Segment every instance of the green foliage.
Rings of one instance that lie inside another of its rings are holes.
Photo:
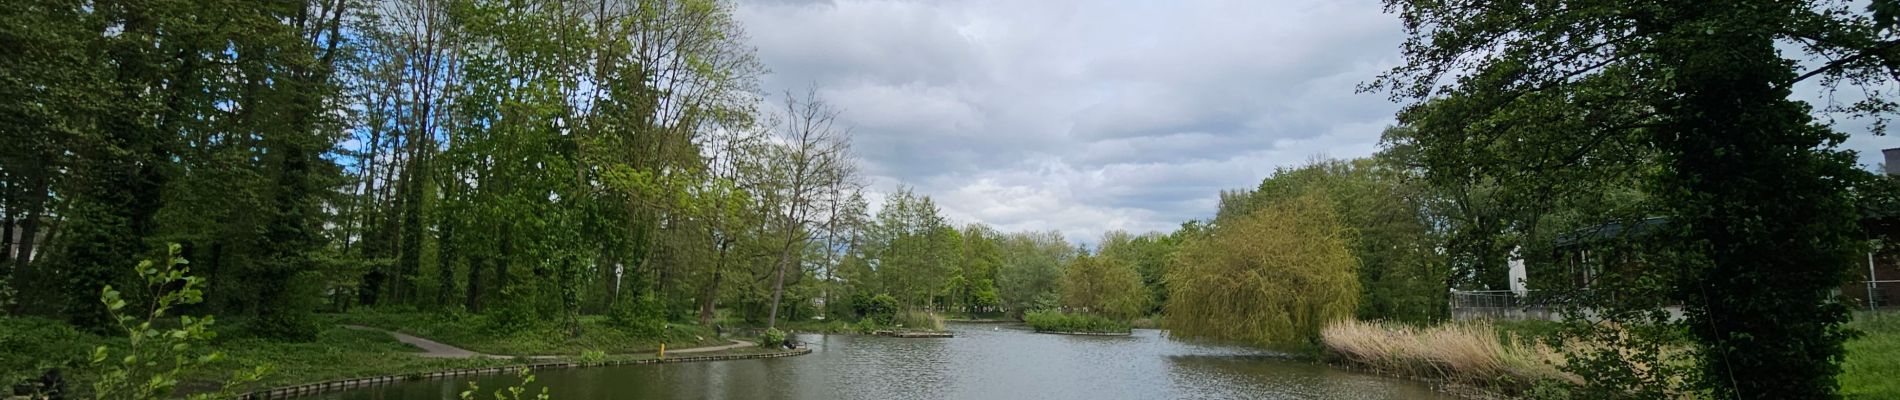
[[[1872,18],[1853,2],[1741,0],[1713,8],[1702,2],[1564,2],[1557,13],[1542,5],[1478,6],[1472,2],[1391,0],[1388,8],[1403,19],[1410,35],[1404,48],[1406,62],[1366,86],[1410,102],[1398,119],[1416,130],[1403,142],[1434,182],[1452,193],[1486,193],[1506,209],[1486,218],[1452,222],[1481,237],[1467,243],[1484,243],[1505,235],[1530,244],[1565,227],[1546,228],[1546,217],[1563,217],[1584,228],[1662,215],[1668,222],[1633,245],[1614,249],[1632,262],[1613,266],[1630,278],[1577,297],[1577,309],[1591,309],[1593,332],[1581,333],[1625,348],[1599,351],[1576,364],[1602,396],[1694,395],[1721,398],[1828,398],[1836,395],[1847,311],[1831,295],[1855,260],[1861,239],[1849,190],[1855,175],[1852,153],[1838,148],[1846,136],[1816,116],[1833,113],[1873,118],[1873,131],[1883,132],[1896,102],[1884,91],[1851,104],[1800,102],[1791,89],[1809,78],[1828,90],[1885,87],[1894,83],[1896,58],[1891,49],[1891,2],[1872,3]],[[1636,187],[1641,206],[1621,210],[1587,204]],[[1674,322],[1654,310],[1662,303],[1681,303],[1685,318]],[[1694,339],[1682,355],[1661,342],[1676,338],[1675,331]],[[1792,52],[1782,45],[1788,40],[1806,43]],[[1552,210],[1572,207],[1581,211],[1562,216]],[[1629,326],[1630,334],[1619,333],[1608,326]]]
[[[1172,262],[1179,247],[1179,240],[1175,237],[1154,232],[1137,236],[1120,231],[1113,231],[1104,235],[1097,252],[1099,256],[1111,259],[1134,266],[1139,275],[1144,286],[1153,300],[1151,309],[1143,313],[1158,313],[1165,307],[1167,290],[1165,276],[1168,265]]]
[[[1215,224],[1239,218],[1262,205],[1289,200],[1303,195],[1317,193],[1331,200],[1341,220],[1352,232],[1352,253],[1359,261],[1360,303],[1355,316],[1369,320],[1392,320],[1417,323],[1441,320],[1448,316],[1444,297],[1450,272],[1438,250],[1440,240],[1431,229],[1428,202],[1432,195],[1414,182],[1410,173],[1388,157],[1382,155],[1349,161],[1331,160],[1315,161],[1297,168],[1279,168],[1253,191],[1226,194]],[[1466,275],[1477,275],[1489,272],[1466,269]]]
[[[583,350],[578,358],[581,363],[588,364],[597,364],[606,360],[607,356],[606,352],[599,350]]]
[[[888,325],[893,323],[899,306],[895,298],[887,294],[879,294],[867,298],[861,297],[854,299],[854,309],[860,319],[882,325]]]
[[[944,318],[933,313],[919,310],[908,310],[896,314],[892,320],[892,325],[903,330],[942,331],[946,328]]]
[[[1187,241],[1167,277],[1171,294],[1166,316],[1168,327],[1177,335],[1240,341],[1263,346],[1302,346],[1316,342],[1320,329],[1332,322],[1351,318],[1358,301],[1357,259],[1350,252],[1348,231],[1334,211],[1330,201],[1315,193],[1265,205],[1243,217],[1219,224],[1208,238]]]
[[[69,373],[86,364],[88,354],[102,338],[77,330],[65,322],[38,317],[20,317],[0,316],[0,386],[9,387],[14,383],[22,382],[38,377],[47,370],[58,369]]]
[[[1839,378],[1842,396],[1852,399],[1876,399],[1900,397],[1900,382],[1892,379],[1894,371],[1900,371],[1900,315],[1892,312],[1872,313],[1858,313],[1855,319],[1847,324],[1848,328],[1858,332],[1858,336],[1845,344],[1847,351],[1842,367],[1843,371]]]
[[[788,338],[787,333],[772,327],[768,327],[761,333],[759,345],[766,348],[776,348],[782,346]]]
[[[180,245],[171,244],[162,265],[149,260],[141,261],[136,268],[137,274],[146,282],[142,293],[150,297],[151,305],[143,310],[145,314],[128,314],[126,308],[128,304],[121,292],[109,286],[102,289],[100,299],[129,341],[124,355],[115,358],[108,346],[99,346],[92,351],[90,364],[97,371],[97,381],[93,384],[94,396],[99,399],[158,399],[171,397],[179,382],[180,373],[221,360],[223,353],[194,351],[193,347],[204,344],[216,335],[208,328],[213,322],[211,317],[180,316],[177,327],[161,328],[161,321],[173,307],[202,302],[201,279],[189,275],[185,260],[179,256]],[[268,365],[239,371],[221,385],[217,392],[196,394],[188,397],[196,399],[227,398],[236,395],[243,385],[259,380],[271,370]]]
[[[535,382],[536,378],[529,368],[524,367],[519,369],[517,375],[520,379],[519,383],[497,390],[493,394],[493,400],[519,400],[528,399],[523,395],[528,392],[527,388]],[[478,394],[481,389],[475,382],[471,381],[467,384],[467,389],[460,393],[459,398],[463,400],[474,400],[479,398]],[[549,388],[543,386],[540,392],[531,398],[535,400],[551,400]]]
[[[1003,307],[1011,313],[1018,316],[1029,311],[1046,309],[1057,306],[1060,299],[1060,280],[1062,276],[1062,266],[1075,256],[1075,246],[1069,244],[1058,232],[1035,232],[1031,233],[1016,233],[1005,236],[1001,242],[1004,260],[998,272],[998,294]]]
[[[1126,323],[1098,315],[1065,313],[1057,310],[1030,311],[1024,315],[1024,320],[1027,325],[1040,332],[1116,333],[1129,333],[1131,326]]]
[[[1131,264],[1109,257],[1084,255],[1071,260],[1065,268],[1060,285],[1063,306],[1075,311],[1103,315],[1124,321],[1147,313],[1151,308],[1150,292],[1143,286],[1140,275]]]
[[[619,328],[635,335],[643,337],[657,337],[664,334],[667,324],[664,314],[663,306],[655,296],[649,294],[638,298],[630,305],[624,305],[613,308],[610,314],[610,320]]]

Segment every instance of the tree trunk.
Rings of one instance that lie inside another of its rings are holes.
[[[702,297],[700,301],[700,309],[699,318],[702,326],[710,326],[715,315],[716,298],[723,273],[723,266],[725,262],[730,242],[721,240],[711,280],[702,293]]]
[[[779,259],[776,264],[776,268],[771,301],[770,303],[771,307],[768,313],[768,328],[774,328],[777,319],[783,292],[786,265],[789,261],[792,246],[789,242],[784,249],[782,249]]]

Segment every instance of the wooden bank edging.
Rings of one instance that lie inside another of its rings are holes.
[[[1132,330],[1129,332],[1091,332],[1069,331],[1049,331],[1037,330],[1036,333],[1083,336],[1128,336],[1132,335]]]
[[[346,379],[276,388],[248,393],[238,398],[251,400],[292,398],[357,388],[404,382],[467,376],[513,373],[523,368],[538,370],[609,366],[679,363],[774,358],[811,354],[811,348],[800,348],[789,351],[753,354],[696,356],[612,361],[587,363],[579,362],[558,362],[492,367],[470,368],[402,375],[387,375],[371,377]]]
[[[951,332],[926,332],[904,331],[876,331],[871,334],[878,336],[901,338],[950,338],[954,336]]]

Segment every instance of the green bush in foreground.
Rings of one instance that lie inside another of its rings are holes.
[[[172,397],[182,373],[214,363],[224,356],[219,352],[200,352],[191,350],[209,341],[214,335],[209,328],[213,321],[212,317],[179,316],[177,327],[161,328],[162,321],[173,307],[202,302],[201,278],[190,276],[178,244],[170,244],[164,264],[141,260],[136,272],[146,283],[142,289],[154,302],[148,307],[135,306],[130,310],[122,293],[109,285],[102,289],[100,299],[119,329],[127,333],[128,345],[121,354],[114,354],[108,346],[99,346],[91,353],[90,364],[98,372],[98,380],[92,384],[95,397],[101,399],[155,399]],[[240,392],[242,386],[259,380],[271,370],[267,365],[236,372],[213,393],[200,393],[187,396],[193,399],[229,398]],[[135,310],[144,312],[136,314],[126,313]]]
[[[1039,332],[1074,332],[1097,333],[1126,333],[1131,331],[1130,326],[1126,323],[1095,315],[1065,313],[1053,310],[1033,311],[1025,314],[1025,323]]]
[[[761,347],[770,348],[774,348],[783,345],[788,337],[786,333],[775,328],[767,328],[761,335],[759,343]]]

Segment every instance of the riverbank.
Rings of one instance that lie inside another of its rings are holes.
[[[676,352],[694,354],[689,356],[661,357],[657,355],[626,356],[594,361],[546,362],[503,367],[463,368],[421,373],[396,374],[340,379],[260,390],[244,395],[242,399],[284,399],[403,382],[432,379],[443,379],[473,376],[513,373],[523,368],[538,371],[543,370],[632,365],[664,364],[789,357],[812,353],[808,347],[788,350],[763,349],[755,346],[699,352],[688,349],[682,349]]]
[[[1556,349],[1542,343],[1560,328],[1560,323],[1545,321],[1464,322],[1425,327],[1355,321],[1334,324],[1322,332],[1322,346],[1328,361],[1343,368],[1373,372],[1427,382],[1461,396],[1479,398],[1565,399],[1570,388],[1583,383],[1582,377],[1561,370],[1565,362],[1565,349]],[[1876,313],[1859,313],[1845,327],[1861,334],[1845,343],[1847,353],[1838,379],[1841,394],[1848,399],[1900,399],[1900,382],[1891,379],[1900,369],[1900,312]]]
[[[496,333],[479,318],[465,318],[457,325],[416,315],[405,323],[401,313],[368,313],[320,316],[325,322],[368,322],[356,328],[339,325],[324,325],[306,340],[287,340],[256,336],[246,329],[247,321],[240,318],[221,319],[212,328],[217,336],[195,350],[222,353],[224,357],[203,367],[180,372],[181,392],[208,391],[234,372],[269,364],[273,370],[245,388],[277,387],[376,376],[412,376],[454,370],[515,367],[549,362],[629,362],[652,358],[663,343],[670,353],[683,356],[699,349],[719,349],[691,356],[747,354],[766,351],[747,342],[737,343],[716,337],[697,326],[676,324],[665,328],[671,335],[642,339],[640,333],[614,327],[602,320],[585,321],[583,335],[572,339],[549,328],[531,327],[523,333]],[[21,382],[40,377],[43,372],[57,368],[68,390],[85,391],[94,379],[89,357],[93,349],[102,345],[120,353],[127,344],[125,337],[99,335],[74,329],[64,322],[34,317],[0,317],[0,374],[8,382]],[[498,339],[546,335],[523,344],[505,345]],[[452,331],[446,338],[422,333]],[[617,338],[628,342],[615,344],[601,342]],[[390,330],[377,325],[406,327]]]
[[[1103,316],[1089,314],[1067,313],[1059,311],[1050,310],[1025,313],[1025,324],[1040,333],[1048,333],[1078,335],[1104,335],[1125,336],[1132,332],[1131,326],[1127,323],[1110,319]]]

